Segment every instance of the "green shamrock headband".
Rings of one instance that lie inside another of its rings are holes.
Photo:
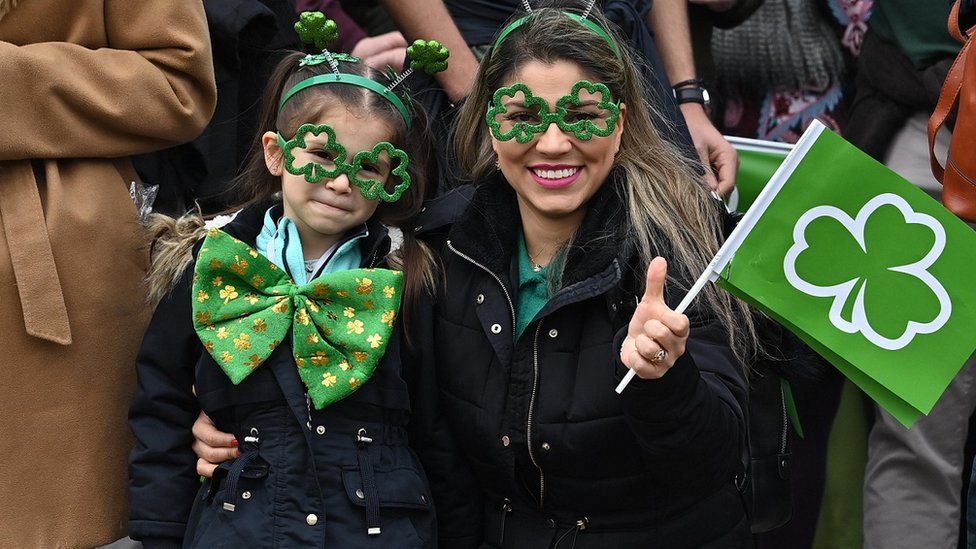
[[[338,28],[335,22],[320,12],[303,12],[295,26],[296,31],[302,41],[322,49],[321,54],[307,56],[300,61],[300,67],[312,66],[327,62],[332,68],[332,74],[319,75],[303,80],[284,93],[279,103],[279,112],[289,99],[301,91],[313,86],[329,84],[343,84],[356,86],[375,92],[392,104],[403,118],[408,129],[412,126],[412,118],[409,110],[403,100],[393,90],[417,69],[431,75],[447,69],[450,52],[437,41],[416,40],[405,50],[410,63],[408,69],[397,76],[389,86],[385,86],[371,79],[359,75],[339,72],[338,62],[359,62],[359,59],[345,54],[329,52],[326,47],[338,38]]]
[[[307,123],[300,126],[292,139],[286,141],[279,131],[276,138],[283,152],[285,170],[294,175],[302,175],[308,183],[316,184],[327,178],[335,178],[345,172],[352,186],[356,186],[367,200],[382,200],[386,202],[396,202],[411,184],[411,178],[408,172],[409,157],[404,151],[385,141],[377,144],[370,151],[360,151],[355,154],[351,163],[346,163],[347,153],[345,148],[337,139],[334,129],[326,124],[315,124]],[[360,176],[364,169],[364,165],[377,166],[380,154],[385,152],[392,161],[399,160],[389,175],[399,177],[401,181],[396,185],[391,193],[387,192],[382,181],[378,179]],[[295,149],[307,149],[306,137],[309,133],[314,136],[325,134],[328,139],[322,150],[330,157],[323,163],[311,161],[301,166],[295,166]]]
[[[562,13],[571,19],[583,25],[601,37],[611,48],[619,59],[623,57],[618,45],[608,32],[595,22],[588,19],[587,17],[593,6],[592,1],[584,12],[582,16],[574,13],[563,11]],[[530,7],[527,2],[522,2],[529,13],[506,26],[500,33],[496,39],[492,47],[492,52],[503,42],[506,37],[517,29],[526,24],[533,15]]]
[[[611,135],[615,129],[620,116],[619,102],[614,102],[606,85],[582,80],[574,85],[569,94],[561,97],[556,102],[554,111],[550,111],[549,105],[544,98],[534,96],[530,89],[524,83],[517,83],[511,86],[499,88],[494,94],[485,118],[493,136],[500,141],[507,141],[513,139],[520,143],[528,143],[538,134],[545,133],[553,122],[564,132],[571,133],[578,139],[586,141],[594,136],[603,137]],[[584,117],[572,122],[567,119],[572,115],[569,107],[581,105],[580,92],[584,90],[601,97],[595,108],[608,113],[605,122],[605,127],[601,127],[592,120]],[[522,108],[529,110],[535,121],[517,120],[503,128],[499,118],[505,115],[508,108],[504,103],[505,97],[514,98],[520,93],[523,95]]]

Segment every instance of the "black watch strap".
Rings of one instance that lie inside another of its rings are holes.
[[[708,105],[710,101],[707,90],[703,87],[684,87],[682,88],[675,88],[673,91],[675,99],[678,104],[688,103],[692,102],[699,103],[703,105]]]

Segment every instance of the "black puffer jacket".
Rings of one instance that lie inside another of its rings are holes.
[[[576,244],[568,254],[562,287],[513,343],[517,279],[516,241],[519,219],[515,195],[503,178],[487,181],[470,193],[470,203],[453,226],[438,228],[439,208],[449,210],[460,194],[457,190],[427,209],[429,241],[441,251],[445,280],[437,295],[415,318],[411,327],[414,406],[411,438],[429,474],[438,511],[441,547],[611,547],[620,548],[741,547],[749,544],[749,530],[741,501],[732,481],[739,466],[747,383],[727,344],[723,328],[700,314],[694,315],[686,353],[661,380],[635,380],[620,397],[613,390],[625,370],[617,354],[645,278],[624,227],[626,217],[619,191],[626,182],[617,171],[591,201]],[[682,295],[669,295],[674,307]],[[666,245],[656,252],[667,257]]]

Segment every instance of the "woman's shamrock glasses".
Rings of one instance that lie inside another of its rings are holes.
[[[397,201],[411,184],[411,178],[408,172],[409,156],[388,142],[379,142],[372,150],[356,152],[350,163],[346,163],[347,151],[337,139],[333,128],[326,124],[308,124],[300,125],[293,139],[287,141],[278,133],[278,143],[283,151],[284,167],[290,174],[303,176],[308,183],[316,184],[327,178],[335,178],[344,173],[348,178],[351,185],[356,186],[367,200]],[[398,178],[400,182],[393,187],[392,192],[387,192],[383,182],[389,178]]]
[[[520,143],[528,143],[538,134],[545,133],[550,125],[554,123],[564,132],[571,133],[578,139],[586,141],[594,136],[605,137],[613,133],[620,116],[619,102],[614,102],[606,85],[582,80],[574,85],[569,93],[556,101],[555,110],[551,111],[545,99],[534,96],[531,90],[523,83],[517,83],[511,86],[499,88],[494,94],[485,118],[493,136],[500,141],[515,139]]]

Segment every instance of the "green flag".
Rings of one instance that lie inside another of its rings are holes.
[[[724,137],[736,150],[739,157],[739,165],[736,176],[736,185],[727,200],[727,206],[730,211],[746,212],[752,204],[792,149],[794,145],[784,143],[731,136]]]
[[[930,411],[956,373],[976,348],[976,287],[971,276],[976,256],[976,233],[923,192],[815,121],[790,153],[711,264],[707,277],[763,310],[796,333],[906,426]]]

